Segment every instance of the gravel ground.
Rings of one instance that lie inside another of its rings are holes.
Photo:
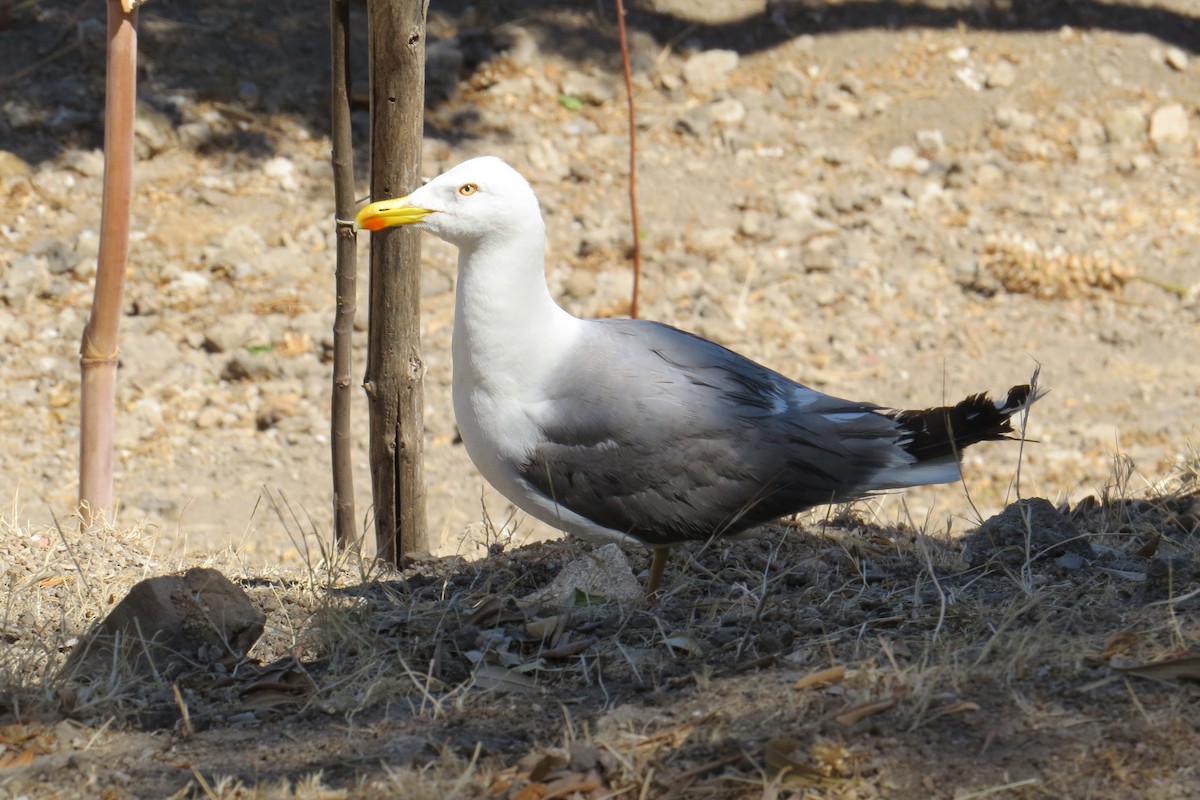
[[[842,727],[807,731],[805,714],[893,696],[905,711],[858,741],[870,780],[832,796],[953,797],[1015,783],[1008,797],[1060,797],[1085,777],[1088,797],[1189,796],[1188,764],[1159,755],[1171,740],[1183,755],[1197,747],[1187,694],[1093,692],[1098,669],[1079,654],[1127,652],[1105,638],[1128,626],[1155,645],[1139,659],[1190,651],[1196,628],[1192,607],[1125,617],[1126,582],[1176,574],[1145,537],[1195,517],[1186,503],[1139,527],[1131,511],[1108,517],[1101,570],[1062,578],[1067,563],[1017,577],[949,620],[948,645],[929,644],[944,622],[923,587],[965,567],[952,540],[1008,505],[1020,457],[1021,495],[1074,506],[1092,495],[1149,496],[1195,479],[1200,392],[1200,18],[1190,2],[701,3],[649,0],[631,9],[643,261],[642,315],[701,333],[827,393],[919,408],[1027,381],[1036,366],[1051,393],[1035,407],[1025,447],[995,443],[971,449],[964,485],[918,490],[861,504],[858,522],[787,544],[801,575],[769,583],[784,604],[744,644],[781,665],[730,660],[721,629],[760,623],[752,573],[767,587],[775,557],[763,543],[676,557],[672,569],[694,576],[735,569],[726,590],[688,581],[661,616],[607,619],[595,634],[644,675],[611,689],[638,706],[648,684],[684,699],[654,711],[624,711],[596,689],[585,656],[567,671],[591,692],[574,713],[616,753],[604,786],[733,757],[725,746],[740,741],[778,766],[792,752],[765,735],[802,740],[813,762],[837,761]],[[104,28],[101,7],[48,0],[20,7],[0,37],[0,487],[8,586],[39,604],[4,616],[9,642],[51,628],[65,637],[45,665],[145,573],[213,563],[242,578],[272,617],[263,662],[305,650],[333,658],[304,625],[322,602],[293,596],[331,519],[327,429],[333,300],[333,204],[328,160],[326,6],[316,3],[150,5],[142,14],[137,189],[120,369],[117,491],[124,533],[83,565],[105,585],[80,590],[66,565],[78,558],[47,524],[71,513],[77,490],[78,344],[88,309],[98,241]],[[630,305],[627,121],[610,7],[524,3],[431,9],[424,170],[431,175],[474,155],[501,155],[534,183],[548,220],[550,288],[573,313],[620,316]],[[328,689],[320,723],[215,731],[185,743],[160,730],[110,739],[81,762],[97,787],[110,756],[123,793],[200,791],[189,771],[276,779],[269,752],[293,747],[284,774],[329,768],[343,787],[364,779],[353,765],[389,758],[448,770],[403,779],[438,796],[468,769],[476,741],[500,795],[539,783],[521,757],[560,744],[565,755],[542,772],[590,773],[556,702],[541,698],[510,735],[488,734],[525,706],[510,700],[458,701],[414,711],[419,730]],[[476,556],[555,535],[512,511],[479,477],[456,441],[449,394],[454,252],[427,237],[423,288],[429,526],[436,555]],[[549,577],[578,547],[548,543],[469,567],[456,560],[430,562],[407,592],[496,589],[497,574]],[[803,592],[846,592],[858,581],[923,598],[921,624],[891,640],[872,625],[894,616],[868,591],[841,618]],[[857,664],[851,683],[799,704],[778,728],[767,725],[781,690],[823,663]],[[356,412],[358,511],[369,509],[365,400]],[[996,741],[986,772],[969,781],[967,756],[920,774],[936,754],[985,752]],[[620,654],[647,645],[664,619],[671,658]],[[697,722],[722,698],[738,697],[718,733]],[[983,675],[955,678],[1001,646],[1006,655]],[[366,109],[355,114],[360,174],[365,174]],[[947,551],[933,558],[911,529],[934,532]],[[366,85],[362,7],[356,6],[360,85]],[[56,722],[55,742],[79,742],[75,723]],[[1039,610],[1030,597],[1054,585],[1053,610]],[[681,756],[662,742],[708,736]],[[749,689],[737,676],[761,666],[764,678]],[[878,574],[863,564],[898,553]],[[955,708],[929,727],[928,708]],[[1060,774],[1037,789],[1023,779]],[[1176,554],[1194,565],[1194,542]]]
[[[915,408],[1025,381],[1037,363],[1052,393],[1035,412],[1022,477],[1029,492],[1076,500],[1110,481],[1114,451],[1135,461],[1139,485],[1162,478],[1194,438],[1200,368],[1197,358],[1198,158],[1200,61],[1154,31],[1195,30],[1185,3],[1119,12],[1099,3],[1086,15],[967,13],[963,25],[922,26],[937,13],[880,8],[857,26],[854,12],[782,6],[756,27],[715,20],[688,21],[667,2],[633,15],[644,270],[642,314],[702,333],[826,392]],[[266,496],[287,497],[321,531],[329,530],[328,413],[333,234],[320,13],[296,4],[267,19],[251,8],[147,8],[141,25],[143,109],[121,372],[117,487],[125,522],[145,522],[168,552],[236,545],[263,563],[290,558],[291,545]],[[76,493],[77,347],[89,303],[99,218],[102,25],[95,11],[46,1],[1,35],[19,67],[71,40],[79,45],[20,79],[1,106],[0,337],[5,343],[0,496],[17,498],[22,520],[68,512]],[[429,134],[423,164],[430,175],[475,154],[499,153],[527,175],[543,200],[550,234],[548,265],[553,291],[571,311],[586,315],[623,313],[629,292],[626,123],[611,26],[591,9],[544,9],[531,17],[435,9],[431,18]],[[496,520],[510,516],[456,446],[448,396],[453,264],[450,248],[429,239],[423,276],[430,527],[436,552],[471,552],[482,497]],[[1017,449],[991,445],[970,453],[967,486],[984,514],[1002,507]],[[975,517],[959,486],[909,494],[909,513]],[[359,510],[369,507],[364,401],[357,410]],[[517,535],[547,533],[521,520]],[[885,520],[902,513],[885,502]]]

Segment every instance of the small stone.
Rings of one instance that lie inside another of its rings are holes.
[[[902,145],[893,148],[889,153],[886,163],[889,168],[897,170],[906,170],[911,168],[917,156],[915,149],[906,145]]]
[[[10,128],[15,131],[25,131],[34,128],[38,122],[38,118],[29,105],[18,101],[10,101],[4,105],[2,110],[5,120]]]
[[[790,64],[786,64],[779,67],[774,74],[771,86],[787,99],[795,99],[803,97],[809,92],[810,82],[808,78],[801,70]]]
[[[1150,118],[1149,137],[1152,143],[1157,147],[1179,143],[1187,138],[1189,131],[1189,115],[1183,105],[1176,103],[1160,107],[1154,111]]]
[[[49,266],[46,258],[35,255],[25,255],[12,262],[7,269],[0,270],[0,302],[12,309],[25,307],[34,302],[44,293],[50,284],[51,279]]]
[[[744,120],[746,116],[746,108],[740,101],[730,98],[726,98],[711,103],[708,108],[710,118],[721,125],[727,127],[734,127]]]
[[[1189,67],[1190,62],[1188,54],[1179,47],[1172,46],[1166,49],[1163,55],[1164,62],[1170,67],[1178,71],[1186,71]]]
[[[998,166],[991,163],[986,163],[979,166],[974,173],[974,181],[975,185],[983,187],[989,187],[998,185],[1004,181],[1004,171]]]
[[[269,348],[271,344],[271,335],[264,321],[257,315],[247,312],[222,315],[205,333],[203,347],[209,353],[231,353],[241,350],[255,350]]]
[[[675,126],[676,130],[697,138],[702,138],[708,134],[714,122],[708,106],[697,106],[686,111],[676,119]]]
[[[1123,143],[1137,141],[1145,134],[1147,127],[1146,115],[1138,108],[1134,106],[1123,106],[1109,111],[1103,119],[1104,127],[1109,141]]]
[[[685,236],[685,243],[689,251],[704,256],[712,258],[718,257],[725,253],[733,243],[735,235],[733,228],[723,227],[707,227],[696,230],[691,230]]]
[[[29,177],[33,172],[32,166],[19,156],[7,150],[0,150],[0,180],[17,177]]]
[[[572,70],[567,72],[562,81],[560,87],[563,94],[574,97],[587,104],[597,106],[613,101],[616,93],[615,82],[612,78],[585,74],[577,71]]]
[[[1079,120],[1076,130],[1076,142],[1081,146],[1096,146],[1103,145],[1107,138],[1104,126],[1099,121],[1089,118],[1084,118]]]
[[[295,164],[291,159],[281,156],[277,156],[266,161],[262,167],[263,174],[275,180],[280,188],[285,191],[295,191],[299,186],[296,176]]]
[[[770,232],[765,217],[761,212],[750,209],[743,212],[739,226],[739,232],[743,235],[754,239],[769,238]]]
[[[279,377],[283,374],[277,359],[267,353],[252,353],[242,352],[234,355],[227,363],[221,374],[221,379],[232,382],[259,382]]]
[[[1014,65],[1005,59],[1001,59],[991,66],[986,72],[984,82],[985,87],[990,89],[1009,88],[1014,84],[1016,77],[1016,70]]]
[[[727,80],[738,66],[739,56],[734,50],[710,50],[694,54],[684,63],[683,76],[685,81],[694,88],[710,88],[721,85]]]
[[[139,159],[148,159],[170,148],[176,141],[173,122],[166,115],[145,103],[139,102],[136,109],[135,131],[135,149]]]
[[[996,109],[994,117],[997,126],[1003,129],[1009,129],[1019,132],[1030,132],[1036,125],[1037,119],[1034,114],[1022,111],[1012,106],[1004,105]]]
[[[195,121],[180,125],[177,129],[178,140],[183,147],[192,150],[197,150],[209,144],[214,138],[214,130],[209,123],[202,121]]]
[[[201,651],[221,653],[229,665],[243,658],[264,631],[265,614],[252,603],[243,591],[218,571],[210,568],[193,568],[182,574],[150,578],[137,583],[97,627],[74,648],[61,672],[68,680],[85,682],[109,680],[115,663],[140,674],[168,679],[187,669]]]
[[[933,129],[923,129],[916,132],[916,140],[918,148],[923,155],[935,157],[939,156],[945,151],[946,147],[944,135],[941,130]]]
[[[85,177],[101,177],[104,171],[105,163],[103,152],[99,150],[81,151],[74,150],[68,153],[65,159],[67,166]]]

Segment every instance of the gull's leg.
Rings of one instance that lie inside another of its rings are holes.
[[[669,546],[652,547],[652,560],[646,586],[646,595],[648,600],[653,601],[656,597],[661,584],[669,553]]]

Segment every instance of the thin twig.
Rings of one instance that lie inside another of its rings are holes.
[[[638,319],[638,304],[641,266],[639,217],[637,207],[636,180],[636,132],[635,109],[629,52],[628,51],[623,0],[616,0],[616,5],[619,39],[627,97],[629,128],[629,162],[630,172],[629,189],[632,230],[633,281],[630,314],[631,318]]]

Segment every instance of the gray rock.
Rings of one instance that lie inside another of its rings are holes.
[[[80,259],[69,243],[62,239],[55,237],[50,237],[35,242],[28,250],[29,255],[41,257],[45,259],[47,267],[52,274],[58,275],[71,272]]]
[[[730,97],[712,102],[708,108],[710,118],[717,123],[725,127],[735,127],[746,118],[746,107],[739,101]]]
[[[281,377],[283,373],[277,359],[271,353],[257,353],[241,352],[235,354],[226,364],[221,374],[222,380],[237,382],[247,381],[252,382],[259,382]]]
[[[772,81],[772,88],[776,90],[785,98],[790,100],[804,97],[810,89],[810,81],[805,73],[793,65],[786,64],[779,67],[774,74]]]
[[[1183,49],[1173,46],[1166,49],[1163,55],[1164,64],[1178,71],[1185,71],[1189,68],[1190,60],[1188,55]]]
[[[184,147],[193,150],[199,150],[212,142],[215,136],[215,131],[209,123],[204,121],[194,121],[180,125],[176,131],[179,143]]]
[[[33,173],[33,167],[19,156],[7,150],[0,150],[0,180],[12,178],[22,178],[27,177]]]
[[[942,131],[937,129],[923,129],[917,131],[915,136],[918,149],[922,155],[933,157],[939,156],[946,150],[946,144],[944,135]]]
[[[1109,141],[1121,143],[1138,141],[1146,134],[1147,122],[1145,114],[1135,106],[1125,106],[1112,109],[1105,115],[1102,121]]]
[[[67,166],[85,177],[102,177],[105,166],[105,161],[103,152],[99,150],[82,151],[74,150],[66,154],[65,161]]]
[[[680,132],[699,138],[704,138],[710,131],[714,123],[709,106],[699,106],[687,110],[675,120],[675,128]]]
[[[1001,59],[991,66],[985,73],[984,84],[988,89],[1009,88],[1015,83],[1016,75],[1015,66],[1009,61],[1005,59]]]
[[[204,650],[219,653],[222,660],[232,664],[243,658],[264,631],[265,614],[255,606],[241,589],[216,570],[208,568],[193,568],[182,574],[149,578],[138,583],[72,651],[60,674],[69,681],[89,683],[109,679],[115,662],[130,673],[144,677],[170,678],[186,670]]]
[[[12,130],[20,132],[30,130],[38,124],[38,116],[28,104],[18,101],[11,101],[4,104],[1,110],[5,121]]]
[[[1038,120],[1034,114],[1022,111],[1012,106],[1003,105],[996,109],[994,117],[997,126],[1003,129],[1010,129],[1017,132],[1028,132],[1033,130]]]
[[[136,111],[135,131],[135,151],[139,159],[148,159],[174,146],[177,141],[172,121],[163,113],[144,103],[138,102]]]
[[[51,275],[48,261],[45,257],[36,255],[26,255],[14,260],[6,270],[0,270],[0,300],[10,308],[23,308],[37,299],[50,287]]]
[[[268,327],[259,316],[248,312],[242,312],[223,316],[204,332],[204,349],[211,353],[229,353],[267,348],[271,347],[272,339]]]
[[[1182,104],[1175,103],[1158,107],[1150,116],[1149,137],[1157,149],[1180,144],[1187,139],[1189,132],[1189,114]]]
[[[615,79],[609,76],[588,75],[571,69],[566,74],[561,82],[560,88],[563,94],[574,97],[587,104],[598,106],[612,101],[616,94],[616,84]]]
[[[683,77],[687,84],[698,89],[711,88],[723,85],[737,68],[739,59],[738,54],[730,50],[710,50],[694,54],[685,63],[683,69]]]

